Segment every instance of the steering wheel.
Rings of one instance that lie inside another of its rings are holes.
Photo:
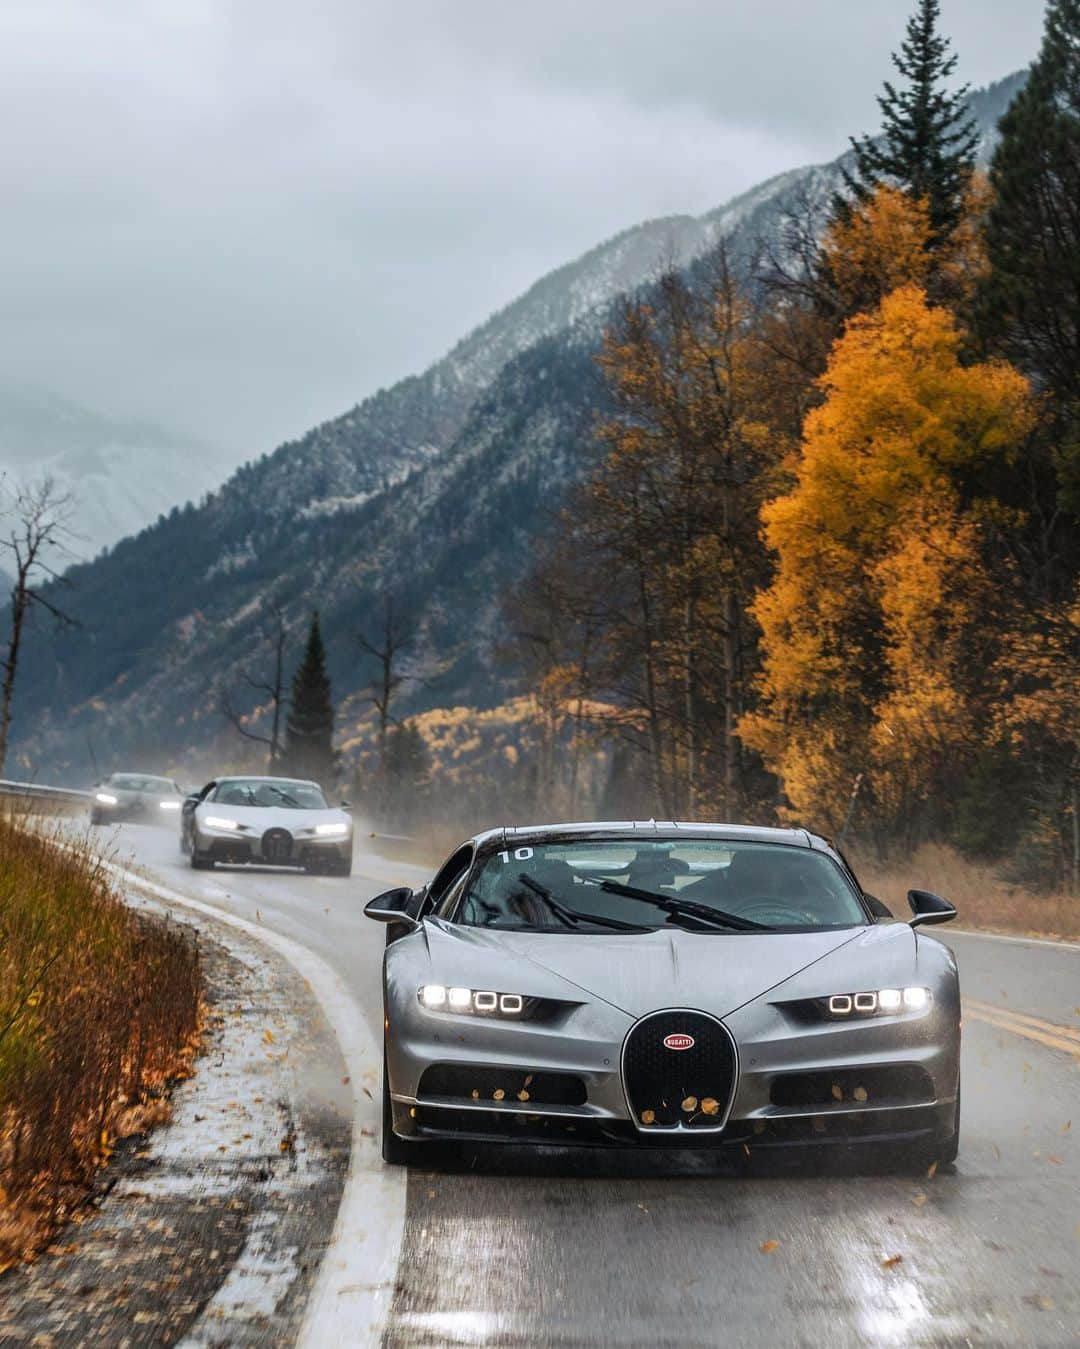
[[[771,895],[760,893],[741,897],[739,907],[731,911],[742,917],[771,926],[781,927],[785,926],[820,925],[820,917],[806,910],[798,908],[790,903]]]

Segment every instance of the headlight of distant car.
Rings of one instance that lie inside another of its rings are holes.
[[[100,803],[113,806],[118,804],[118,798],[110,793],[104,792],[97,792],[95,795],[95,800]]]
[[[180,810],[180,803],[176,801],[163,801],[158,804],[160,809],[168,811]]]
[[[519,1017],[524,1010],[525,1000],[520,994],[471,989],[463,987],[448,987],[438,984],[427,984],[418,989],[419,1000],[427,1010],[455,1013]]]
[[[201,822],[208,828],[231,832],[237,831],[241,826],[237,821],[223,817],[208,816]]]
[[[316,835],[323,837],[343,836],[349,832],[349,825],[344,822],[338,822],[336,823],[325,823],[316,825],[315,830]]]

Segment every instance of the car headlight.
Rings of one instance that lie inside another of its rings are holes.
[[[438,984],[427,984],[418,989],[418,999],[427,1010],[468,1014],[520,1017],[525,1007],[525,1000],[522,995],[514,993],[502,993],[489,990],[475,990],[459,986],[449,987]]]
[[[206,827],[230,832],[237,831],[240,827],[239,822],[228,818],[222,817],[207,816],[202,822]]]
[[[110,793],[104,792],[97,792],[95,795],[95,800],[100,803],[112,806],[118,805],[118,798]]]
[[[347,834],[349,830],[349,824],[342,822],[335,823],[326,823],[316,825],[315,832],[317,836],[326,837],[343,836]]]
[[[853,1017],[868,1017],[880,1014],[890,1015],[902,1012],[923,1012],[929,1008],[932,996],[929,989],[921,986],[897,987],[853,993],[833,994],[827,1000],[827,1014],[834,1019],[845,1019]]]
[[[180,810],[180,803],[173,801],[163,801],[159,803],[159,808],[163,810],[171,811]]]

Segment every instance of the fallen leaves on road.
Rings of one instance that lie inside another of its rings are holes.
[[[1000,1147],[995,1143],[992,1146],[992,1150],[996,1161],[1000,1161],[1001,1157]]]
[[[1052,1164],[1061,1165],[1061,1158],[1053,1154],[1048,1154],[1047,1161]]]
[[[928,1201],[927,1193],[921,1192],[913,1196],[911,1200],[912,1205],[918,1208],[925,1206]]]
[[[711,1116],[718,1114],[719,1110],[719,1104],[714,1098],[708,1097],[701,1100],[700,1105],[701,1111],[705,1114]]]
[[[647,1109],[641,1112],[641,1122],[646,1125],[652,1125],[655,1121],[655,1111]]]
[[[1063,1135],[1064,1134],[1070,1131],[1072,1122],[1070,1119],[1062,1127],[1060,1131]]]
[[[904,1258],[902,1254],[895,1254],[882,1259],[880,1264],[883,1269],[887,1269],[892,1268],[902,1263]]]
[[[929,1165],[926,1175],[928,1180],[932,1180],[936,1174],[938,1167],[938,1162],[934,1161]]]
[[[697,1109],[698,1103],[698,1098],[691,1095],[683,1099],[682,1104],[682,1110],[687,1113],[693,1112]]]
[[[775,1239],[769,1239],[760,1243],[759,1249],[762,1254],[768,1255],[775,1251],[779,1246],[779,1241]]]

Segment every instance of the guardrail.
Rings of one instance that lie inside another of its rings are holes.
[[[56,787],[35,783],[28,783],[5,780],[0,780],[0,797],[14,798],[20,800],[50,802],[61,804],[80,804],[90,800],[92,792],[73,789]]]

